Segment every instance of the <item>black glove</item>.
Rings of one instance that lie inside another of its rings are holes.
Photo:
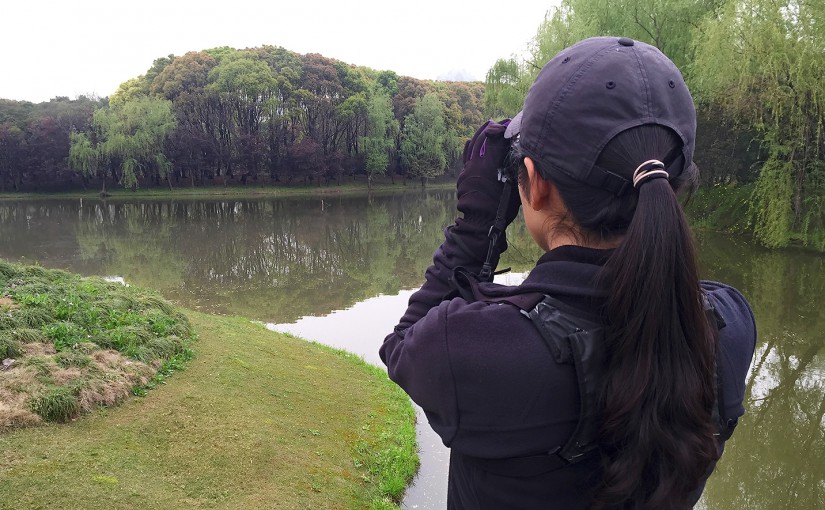
[[[465,221],[481,226],[488,227],[494,223],[505,183],[500,179],[500,173],[510,148],[510,140],[504,138],[504,132],[511,119],[506,119],[499,122],[488,121],[477,130],[473,137],[465,143],[463,158],[464,167],[457,181],[457,209],[463,213]],[[504,216],[505,227],[510,224],[517,215],[521,204],[516,183],[512,182],[510,188],[510,196]]]

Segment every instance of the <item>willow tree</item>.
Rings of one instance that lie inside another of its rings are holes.
[[[444,105],[434,93],[427,93],[418,102],[411,113],[405,117],[400,150],[402,164],[407,168],[409,176],[421,178],[422,187],[426,185],[426,180],[443,174],[447,164],[448,144],[447,130],[444,119]]]
[[[823,126],[825,122],[825,49],[825,3],[820,0],[731,0],[717,17],[706,20],[701,29],[703,36],[699,42],[693,82],[700,92],[723,106],[730,116],[756,128],[767,157],[763,163],[750,200],[754,231],[761,242],[770,247],[786,246],[795,230],[802,233],[803,242],[825,248],[825,174]]]
[[[529,47],[529,56],[524,59],[514,56],[497,60],[488,72],[485,81],[484,110],[489,118],[500,118],[514,115],[520,110],[529,88],[539,71],[556,53],[580,39],[579,34],[583,32],[582,26],[567,3],[563,2],[560,6],[554,7],[548,11],[538,29]]]
[[[70,163],[75,170],[88,177],[102,177],[105,193],[105,179],[111,175],[124,187],[136,189],[139,178],[148,177],[167,181],[171,189],[171,165],[164,153],[164,145],[176,124],[169,100],[145,96],[139,96],[122,101],[117,101],[107,109],[96,110],[93,117],[93,137],[78,132],[72,135],[70,153]]]
[[[485,111],[493,118],[510,115],[518,111],[529,87],[543,65],[561,50],[587,37],[598,36],[630,37],[655,46],[669,56],[683,71],[690,71],[693,60],[695,29],[702,19],[718,10],[725,0],[563,0],[559,5],[550,9],[540,25],[529,47],[529,55],[523,59],[512,57],[498,60],[488,72],[486,79],[485,100]]]
[[[375,87],[367,103],[367,135],[362,138],[362,145],[365,157],[365,167],[368,179],[368,188],[372,189],[372,183],[375,176],[386,174],[390,161],[390,154],[395,146],[395,138],[400,125],[393,115],[392,104],[389,96],[382,87]]]
[[[69,164],[72,169],[85,178],[101,178],[102,182],[101,194],[106,194],[106,170],[102,164],[103,157],[102,152],[97,144],[93,134],[73,130],[70,134]]]

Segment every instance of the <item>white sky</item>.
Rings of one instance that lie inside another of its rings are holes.
[[[497,59],[524,52],[546,13],[559,0],[524,0],[511,3],[503,0],[407,0],[364,0],[353,2],[330,0],[222,0],[142,0],[126,2],[115,0],[4,0],[0,12],[0,98],[41,102],[56,96],[75,97],[82,94],[111,95],[123,81],[145,73],[156,58],[219,46],[242,48],[272,44],[300,53],[318,53],[350,63],[424,79],[459,78],[483,80],[487,70]]]

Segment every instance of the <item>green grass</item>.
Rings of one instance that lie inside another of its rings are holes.
[[[63,271],[0,262],[0,359],[13,359],[11,368],[0,373],[0,433],[13,428],[36,425],[43,421],[68,421],[101,405],[115,405],[124,400],[135,387],[144,388],[157,369],[172,358],[186,352],[194,336],[187,318],[167,302],[152,292],[105,281],[98,278],[83,278]]]
[[[219,317],[187,312],[200,337],[187,368],[166,381],[163,366],[154,380],[156,388],[143,398],[133,398],[116,408],[102,409],[66,425],[52,425],[18,430],[0,436],[0,509],[39,508],[88,510],[205,508],[228,509],[394,509],[417,466],[413,411],[406,395],[388,379],[384,371],[367,364],[356,356],[275,333],[241,318]]]

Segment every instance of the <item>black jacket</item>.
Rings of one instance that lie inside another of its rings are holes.
[[[469,302],[461,298],[444,299],[451,291],[450,279],[455,267],[462,266],[476,272],[482,263],[477,253],[486,253],[484,232],[462,223],[450,229],[426,274],[426,283],[410,298],[409,307],[394,332],[387,337],[379,352],[391,376],[426,413],[429,423],[451,450],[448,499],[449,509],[585,509],[593,487],[598,484],[599,456],[548,473],[526,477],[491,472],[488,461],[480,462],[476,459],[501,459],[536,455],[562,445],[572,434],[580,413],[577,381],[573,366],[556,363],[532,322],[513,305],[484,302]],[[605,293],[593,285],[593,277],[606,260],[610,252],[564,245],[543,255],[521,286],[509,287],[488,283],[480,284],[484,294],[493,297],[528,292],[542,292],[587,313],[597,313]],[[737,290],[719,283],[702,282],[703,289],[726,324],[720,332],[721,358],[718,363],[722,375],[725,418],[735,420],[745,412],[742,406],[746,375],[755,349],[756,329],[750,306]]]

